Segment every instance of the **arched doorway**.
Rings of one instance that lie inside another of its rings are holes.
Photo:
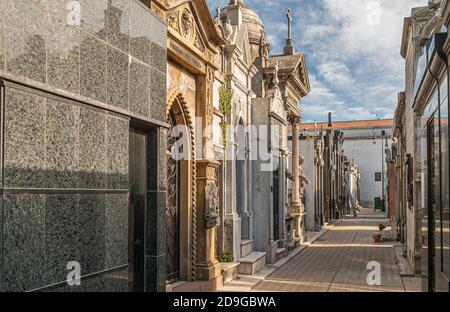
[[[193,128],[186,103],[181,93],[176,93],[169,103],[169,107],[167,116],[170,127],[167,133],[167,148],[166,152],[167,156],[167,179],[166,218],[167,222],[166,237],[167,282],[174,282],[180,280],[189,281],[193,279],[194,275],[192,263],[195,263],[195,252],[195,223],[194,219],[195,211],[195,168],[194,145]]]
[[[171,282],[179,280],[180,276],[180,191],[181,184],[180,181],[180,156],[182,152],[178,145],[179,140],[182,140],[183,132],[175,133],[177,125],[174,114],[170,111],[169,118],[170,130],[168,131],[167,140],[167,195],[166,218],[167,222],[166,239],[167,269],[167,281]]]

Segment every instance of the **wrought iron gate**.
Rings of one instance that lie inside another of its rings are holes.
[[[167,279],[170,283],[179,279],[180,255],[180,198],[179,194],[180,182],[180,162],[178,161],[176,155],[180,152],[176,150],[176,142],[178,138],[174,136],[172,129],[175,124],[174,119],[170,120],[172,128],[168,131],[167,142],[167,187],[168,185],[166,213],[167,223],[166,250],[167,254]]]

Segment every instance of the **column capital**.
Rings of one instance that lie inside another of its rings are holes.
[[[298,126],[300,123],[300,116],[297,115],[293,113],[288,113],[287,117],[287,121],[293,126]]]

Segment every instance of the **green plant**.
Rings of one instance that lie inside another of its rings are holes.
[[[227,142],[227,129],[230,124],[227,120],[232,111],[232,106],[233,92],[231,88],[231,82],[230,78],[226,78],[224,85],[221,86],[219,90],[219,109],[224,116],[224,120],[220,124],[223,136],[223,145],[226,146]]]
[[[222,256],[219,258],[220,262],[233,262],[234,259],[231,253],[229,252],[224,252]]]
[[[219,92],[219,108],[221,112],[225,115],[227,115],[231,114],[232,110],[232,106],[233,92],[230,86],[231,79],[227,78],[226,77],[225,84],[220,87]]]
[[[225,147],[227,144],[227,129],[230,124],[228,121],[224,120],[225,121],[220,122],[219,126],[221,127],[222,133],[223,134],[222,139],[222,143]]]

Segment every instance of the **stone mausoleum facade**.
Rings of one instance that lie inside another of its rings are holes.
[[[165,288],[165,246],[161,233],[165,230],[166,182],[166,140],[168,124],[166,117],[166,54],[167,28],[165,22],[138,0],[81,0],[78,6],[62,0],[33,1],[1,0],[0,5],[0,20],[1,164],[1,245],[0,290],[5,291],[159,291]],[[69,271],[81,277],[80,286],[71,288],[66,282]]]

